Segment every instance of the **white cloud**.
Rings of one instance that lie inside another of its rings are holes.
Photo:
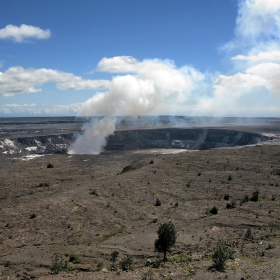
[[[93,89],[102,89],[108,87],[109,85],[108,81],[104,80],[84,80],[80,77],[74,75],[70,73],[63,72],[56,70],[42,68],[40,69],[28,68],[26,69],[22,67],[18,66],[19,67],[11,67],[5,73],[0,72],[0,96],[12,96],[17,94],[28,93],[37,93],[42,91],[40,86],[47,83],[56,83],[57,88],[63,90],[70,90]]]
[[[122,56],[110,58],[103,58],[98,65],[98,70],[114,73],[121,73],[126,74],[113,77],[108,91],[96,95],[87,101],[82,109],[81,114],[86,115],[107,115],[111,116],[120,115],[132,115],[136,116],[151,113],[160,112],[171,102],[179,103],[187,101],[192,92],[194,91],[198,81],[202,83],[204,79],[204,75],[198,71],[191,67],[177,68],[173,62],[169,60],[147,59],[140,62],[136,59],[132,57]]]
[[[76,103],[78,104],[64,105],[36,105],[35,103],[27,104],[20,104],[10,103],[12,104],[8,104],[0,106],[0,115],[4,116],[7,115],[36,115],[40,116],[45,115],[64,116],[68,115],[72,116],[73,115],[77,115],[80,109],[81,105],[82,104]]]
[[[262,86],[266,85],[266,80],[259,77],[260,76],[255,75],[239,73],[236,74],[231,76],[228,76],[220,75],[215,82],[215,87],[218,88],[218,87],[231,88],[239,89],[244,88],[251,89],[255,87]],[[239,95],[241,93],[236,92],[236,95]]]
[[[99,71],[102,71],[112,73],[132,73],[136,72],[137,66],[139,66],[139,62],[134,58],[130,56],[116,56],[118,57],[108,58],[102,58],[97,67]]]
[[[279,26],[280,20],[279,13],[280,9],[280,5],[278,0],[246,0],[244,1],[240,1],[239,10],[237,21],[237,26],[236,28],[237,36],[246,36],[247,40],[250,39],[257,39],[274,40],[275,37],[280,37],[280,24]]]
[[[268,61],[280,61],[280,51],[276,50],[272,51],[262,52],[260,52],[255,55],[247,55],[249,56],[242,55],[238,55],[234,57],[230,58],[233,60],[237,60],[253,62]]]
[[[50,37],[51,36],[51,32],[49,29],[45,30],[40,29],[42,28],[32,26],[30,25],[23,24],[20,26],[8,25],[4,28],[0,29],[0,39],[11,39],[19,43],[25,42],[28,39],[33,39],[31,38],[38,39],[46,39]]]
[[[64,82],[57,84],[57,88],[61,90],[88,90],[92,89],[97,90],[105,89],[109,87],[111,83],[107,80],[84,80],[80,77],[75,77],[71,80],[66,82]]]

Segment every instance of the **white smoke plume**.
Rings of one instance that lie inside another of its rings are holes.
[[[99,121],[94,120],[84,126],[83,130],[84,132],[71,147],[69,152],[81,154],[87,153],[96,154],[100,153],[106,142],[106,137],[114,132],[117,116],[137,116],[150,114],[157,115],[165,112],[167,108],[175,108],[177,104],[187,101],[193,90],[194,92],[197,82],[203,80],[204,76],[193,68],[190,67],[176,68],[172,61],[167,60],[163,61],[159,60],[145,60],[141,62],[131,57],[122,56],[111,58],[103,58],[98,65],[98,70],[114,73],[125,73],[125,75],[116,75],[111,81],[107,91],[98,93],[90,99],[81,107],[81,116],[106,116]]]
[[[70,153],[91,153],[96,154],[100,153],[106,143],[106,138],[115,131],[116,116],[133,116],[171,114],[169,115],[232,116],[280,116],[280,102],[278,98],[280,93],[280,1],[272,0],[240,0],[234,38],[222,48],[228,53],[234,53],[231,59],[233,67],[229,75],[218,73],[202,73],[198,70],[190,66],[178,67],[170,60],[148,59],[141,61],[129,56],[121,56],[110,58],[103,58],[99,63],[96,70],[114,74],[113,78],[105,83],[107,90],[96,94],[82,105],[80,116],[105,116],[99,122],[94,121],[84,126],[83,133],[71,147]]]
[[[83,133],[77,139],[70,148],[68,152],[70,154],[99,154],[102,150],[106,143],[106,137],[111,134],[115,131],[115,119],[107,117],[100,120],[96,119],[91,119],[89,123],[85,123],[82,129]]]

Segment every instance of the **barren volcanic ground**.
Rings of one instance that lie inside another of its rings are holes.
[[[0,154],[0,279],[175,279],[280,279],[280,145],[274,145],[273,141],[268,145],[261,144],[245,147],[191,151],[175,154],[165,154],[148,151],[108,151],[100,155],[77,155],[59,154],[45,155],[29,160],[22,160],[22,155]],[[177,242],[166,263],[160,262],[162,255],[154,251],[154,243],[160,223],[172,221],[177,229]],[[221,272],[215,270],[211,257],[218,243],[223,244],[235,252],[226,263],[225,270]],[[133,263],[131,271],[123,271],[119,268],[112,270],[111,252],[119,251],[116,267],[128,255],[132,256]],[[68,263],[68,269],[57,274],[51,274],[52,259],[55,253]],[[215,206],[219,209],[217,214],[212,214],[208,211]],[[257,201],[252,201],[253,193],[258,190]],[[161,200],[161,206],[154,206],[157,199]],[[274,126],[274,136],[279,132],[278,128]],[[264,132],[253,127],[252,132]]]

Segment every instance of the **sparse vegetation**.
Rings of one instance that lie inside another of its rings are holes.
[[[103,263],[98,263],[96,269],[96,271],[100,271],[103,267]]]
[[[280,147],[263,145],[264,153],[261,157],[260,149],[256,147],[248,147],[240,149],[224,149],[167,155],[154,154],[155,164],[149,165],[152,155],[125,152],[115,155],[107,152],[99,156],[81,155],[56,155],[41,157],[28,161],[15,160],[13,155],[0,155],[3,162],[0,169],[1,189],[0,193],[2,226],[0,230],[0,247],[3,252],[1,269],[9,274],[10,279],[36,276],[40,278],[39,273],[51,273],[44,266],[51,267],[51,252],[61,252],[57,261],[59,269],[53,269],[52,273],[62,273],[52,278],[73,277],[79,279],[85,278],[94,279],[108,277],[131,279],[135,277],[142,279],[192,279],[231,278],[235,276],[253,279],[257,278],[274,279],[280,275],[275,267],[278,259],[279,245],[279,223],[280,204],[279,189],[280,177],[273,174],[273,170],[280,168]],[[160,225],[171,220],[175,224],[178,235],[176,244],[167,253],[168,263],[163,262],[164,252],[153,253]],[[214,266],[208,271],[205,266],[211,267],[217,239],[229,250],[233,247],[235,260],[226,260],[222,269],[229,273],[214,273]],[[132,266],[126,266],[126,253],[133,255],[133,272],[120,272]],[[136,168],[122,175],[117,175],[126,164]],[[258,202],[251,201],[254,190],[259,190]],[[46,173],[46,167],[50,158],[55,168]],[[111,253],[115,251],[120,253],[114,261]],[[161,203],[161,207],[154,207],[157,197]],[[219,215],[210,214],[215,206]],[[200,170],[202,173],[201,177],[196,176]],[[38,216],[30,219],[32,213]],[[9,261],[9,268],[3,267]],[[228,181],[229,173],[233,179]],[[191,182],[191,188],[185,186]],[[230,165],[225,159],[230,158]],[[239,171],[234,170],[238,164]]]
[[[155,278],[154,277],[154,273],[150,268],[148,271],[143,273],[142,276],[142,280],[154,280]]]
[[[52,274],[57,274],[62,271],[67,271],[69,270],[68,261],[64,258],[62,254],[56,253],[52,255],[52,263],[50,267]]]
[[[170,260],[171,262],[175,262],[180,264],[184,264],[188,263],[192,261],[192,256],[187,252],[184,252],[180,253],[171,257]]]
[[[127,254],[126,258],[123,258],[120,262],[120,267],[123,271],[127,271],[131,269],[132,268],[133,260],[132,256],[128,255]]]
[[[250,199],[248,195],[245,195],[241,202],[240,203],[241,206],[242,204],[247,202],[251,200]]]
[[[91,195],[99,196],[96,190],[93,190],[91,191],[90,192]]]
[[[76,253],[66,253],[65,256],[69,258],[69,262],[76,264],[80,263],[80,255]]]
[[[214,263],[214,267],[219,271],[223,271],[225,267],[226,261],[232,257],[233,255],[233,251],[232,251],[226,246],[219,243],[218,243],[212,256],[212,260]]]
[[[38,185],[34,187],[36,188],[47,187],[50,185],[47,183],[41,183]]]
[[[236,201],[234,200],[230,201],[232,202],[227,203],[226,208],[229,209],[236,208]]]
[[[123,224],[122,226],[108,234],[104,234],[102,240],[104,241],[123,232],[125,230],[125,226]]]

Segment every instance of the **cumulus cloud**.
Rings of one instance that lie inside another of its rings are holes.
[[[51,32],[49,29],[45,30],[41,29],[41,28],[30,25],[23,24],[20,26],[8,25],[4,28],[0,29],[0,39],[10,39],[16,41],[14,42],[20,43],[24,42],[29,39],[47,39],[51,36]]]
[[[264,61],[280,61],[280,51],[276,50],[272,51],[260,52],[255,55],[247,55],[249,56],[242,55],[238,55],[231,58],[233,60],[247,61],[255,63],[257,62]]]
[[[120,73],[124,74],[113,77],[108,91],[97,94],[87,101],[81,111],[81,115],[91,115],[93,114],[111,116],[122,115],[128,115],[135,116],[157,112],[158,113],[172,100],[173,103],[185,102],[194,90],[198,81],[202,82],[205,78],[203,74],[191,67],[177,68],[173,62],[168,60],[162,60],[154,59],[139,61],[133,57],[121,56],[120,57],[104,58],[98,63],[98,70],[114,73]]]
[[[26,69],[22,67],[19,66],[15,67],[11,67],[5,73],[0,72],[0,96],[12,96],[17,94],[28,93],[37,93],[42,91],[40,86],[47,83],[56,83],[57,88],[63,90],[70,90],[93,89],[102,89],[107,87],[110,83],[105,80],[85,80],[78,76],[76,76],[70,73],[62,72],[57,70],[41,68],[41,69],[28,68]]]
[[[268,0],[245,0],[239,2],[239,9],[235,32],[235,38],[226,45],[226,50],[242,52],[230,58],[237,65],[238,72],[229,76],[221,75],[215,80],[214,87],[214,96],[223,99],[221,96],[236,96],[235,100],[230,101],[234,104],[233,108],[236,113],[240,112],[239,108],[243,107],[248,108],[248,113],[253,111],[258,115],[258,110],[252,110],[258,107],[257,102],[262,103],[264,108],[266,108],[268,116],[270,111],[264,104],[265,99],[273,103],[280,103],[276,96],[280,94],[280,5],[280,1]],[[259,93],[253,97],[257,100],[252,100],[253,93]],[[263,108],[259,112],[264,112]],[[243,99],[239,98],[243,95]],[[277,105],[273,107],[279,108]],[[252,107],[253,103],[256,106]],[[280,110],[277,115],[279,116]]]
[[[252,40],[275,40],[275,38],[279,39],[280,35],[280,19],[279,15],[280,7],[280,2],[273,0],[247,0],[243,1],[240,1],[239,7],[239,11],[237,20],[236,33],[238,37],[243,37],[247,40],[251,39]]]

